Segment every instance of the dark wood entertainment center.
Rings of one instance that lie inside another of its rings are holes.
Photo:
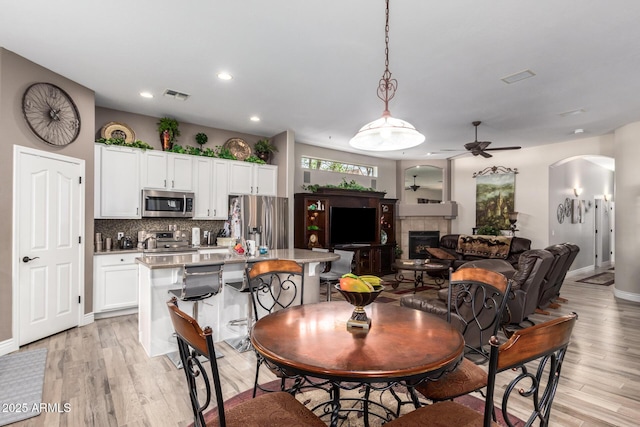
[[[316,247],[354,251],[354,261],[353,272],[358,275],[368,274],[379,275],[389,274],[393,272],[392,265],[395,259],[395,248],[396,244],[395,229],[395,211],[397,199],[385,199],[383,192],[368,192],[328,188],[314,193],[295,193],[294,198],[294,244],[296,248],[304,248],[308,249]],[[350,208],[376,208],[375,240],[369,243],[345,244],[337,244],[331,242],[330,217],[331,207]],[[386,243],[383,239],[386,234]]]

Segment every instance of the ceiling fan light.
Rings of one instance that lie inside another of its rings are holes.
[[[417,146],[425,141],[425,136],[418,132],[413,125],[406,121],[392,117],[386,112],[382,117],[364,125],[350,141],[349,144],[353,147],[357,149],[369,151],[388,151],[406,149]]]

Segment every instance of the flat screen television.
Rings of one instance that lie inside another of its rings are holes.
[[[362,208],[340,207],[331,207],[329,220],[330,230],[330,240],[332,245],[363,243],[370,244],[376,242],[377,217],[376,209],[369,207]]]

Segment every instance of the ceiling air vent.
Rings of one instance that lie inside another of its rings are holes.
[[[169,89],[165,90],[165,91],[163,95],[167,97],[173,98],[177,100],[184,101],[188,99],[190,95],[188,94]]]

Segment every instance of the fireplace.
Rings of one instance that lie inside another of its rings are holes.
[[[426,249],[429,248],[435,248],[439,247],[439,238],[440,232],[436,230],[437,231],[409,231],[409,259],[424,259],[429,258],[429,254]]]

